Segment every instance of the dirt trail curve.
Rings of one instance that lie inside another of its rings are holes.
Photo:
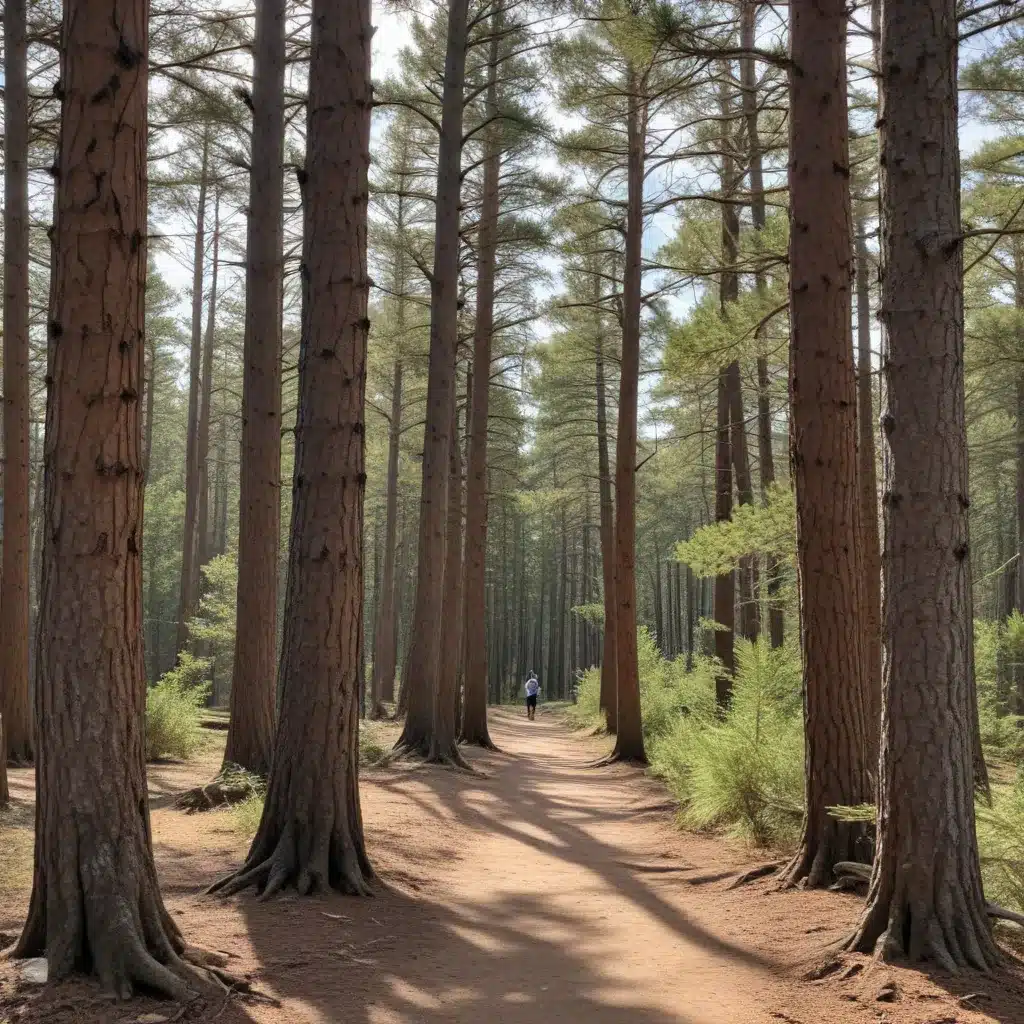
[[[362,790],[370,851],[388,889],[372,900],[288,897],[263,905],[250,896],[224,901],[195,896],[198,884],[233,865],[245,851],[217,813],[187,817],[155,800],[154,833],[164,890],[190,941],[233,954],[232,970],[249,975],[279,1006],[232,1002],[183,1012],[181,1019],[240,1024],[440,1024],[446,1022],[513,1024],[801,1024],[1024,1021],[1024,1003],[1017,989],[977,997],[978,978],[941,988],[910,972],[896,973],[895,1001],[877,1002],[877,992],[893,975],[870,966],[847,984],[812,985],[798,980],[792,964],[818,954],[826,941],[843,933],[857,913],[857,899],[830,894],[776,893],[763,884],[728,893],[720,881],[737,869],[745,856],[718,840],[687,837],[675,829],[664,789],[634,768],[588,768],[605,743],[572,736],[554,715],[539,715],[535,723],[504,709],[492,714],[492,734],[502,753],[470,753],[480,776],[409,765],[365,773]],[[135,1021],[145,1012],[170,1013],[155,1001],[93,1010],[84,987],[76,1007],[45,1014],[41,1003],[21,1019],[61,1022]],[[153,774],[157,792],[186,782]]]

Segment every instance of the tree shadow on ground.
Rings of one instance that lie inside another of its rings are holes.
[[[324,897],[305,902],[290,927],[282,927],[277,906],[244,898],[244,911],[250,939],[262,965],[255,982],[265,975],[283,1001],[292,1021],[344,1021],[354,1024],[431,1024],[492,1021],[496,1024],[545,1024],[556,1021],[620,1024],[707,1024],[735,1019],[683,1006],[671,1014],[651,1007],[640,994],[596,972],[580,949],[592,938],[586,922],[553,909],[544,897],[525,894],[472,908],[454,908],[389,892],[376,900],[359,902],[338,897]],[[235,1004],[223,1019],[236,1024],[259,1019],[258,1009]]]

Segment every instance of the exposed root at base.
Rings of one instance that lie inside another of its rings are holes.
[[[397,761],[411,761],[423,765],[436,765],[449,768],[477,777],[487,777],[485,773],[481,772],[465,759],[456,744],[441,752],[434,750],[424,751],[421,745],[403,744],[397,746],[378,763],[377,767],[384,767]]]
[[[584,767],[590,769],[605,767],[622,764],[635,767],[646,768],[649,766],[649,762],[645,759],[627,756],[613,751],[611,754],[588,763]]]
[[[489,737],[485,739],[467,739],[460,737],[459,741],[460,745],[477,747],[492,752],[501,753],[500,749]]]
[[[253,886],[263,901],[269,900],[288,887],[294,887],[299,895],[305,896],[317,891],[336,891],[346,895],[369,897],[375,895],[371,886],[374,876],[365,857],[351,845],[345,846],[341,854],[331,855],[332,842],[328,840],[317,841],[317,837],[304,836],[304,842],[298,843],[293,826],[288,825],[281,832],[269,856],[263,857],[261,853],[251,853],[250,858],[239,870],[213,883],[205,892],[209,895],[233,896]],[[300,859],[299,848],[310,853]],[[257,850],[258,836],[252,851]]]
[[[264,779],[234,764],[225,764],[218,775],[208,784],[185,791],[176,798],[175,807],[190,813],[207,811],[218,807],[234,805],[265,792],[266,783]]]
[[[748,870],[735,877],[725,889],[729,890],[737,889],[766,876],[770,875],[786,865],[786,861],[773,861],[759,865]]]

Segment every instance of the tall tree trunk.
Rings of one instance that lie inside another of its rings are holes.
[[[1012,610],[1024,611],[1024,367],[1018,371],[1016,386],[1016,410],[1015,439],[1016,443],[1015,490],[1016,516],[1016,560],[1009,578],[1013,596]],[[1024,318],[1024,244],[1018,235],[1014,240],[1014,284],[1015,306],[1019,314]],[[1021,714],[1024,707],[1024,668],[1018,658],[1013,670],[1014,692],[1016,713]],[[1019,351],[1024,351],[1024,326],[1018,330],[1020,345]]]
[[[463,742],[493,748],[487,721],[487,701],[485,592],[488,521],[488,486],[487,457],[491,364],[493,341],[493,314],[498,223],[500,211],[500,172],[501,164],[500,129],[495,120],[488,129],[484,164],[483,197],[477,246],[477,304],[473,354],[473,378],[467,475],[465,576],[466,658],[465,691],[461,736]],[[495,119],[498,113],[497,79],[502,8],[500,3],[492,16],[488,89],[486,104],[486,118]]]
[[[179,655],[189,645],[188,623],[194,614],[198,598],[197,530],[200,484],[198,445],[202,350],[202,322],[205,245],[205,214],[208,172],[209,132],[204,134],[198,197],[193,269],[191,336],[189,367],[189,391],[186,445],[185,484],[185,502],[176,649]]]
[[[281,663],[281,712],[263,816],[244,867],[215,887],[228,894],[254,884],[265,896],[292,884],[301,894],[331,889],[367,895],[373,875],[365,850],[358,787],[358,695],[363,666],[363,510],[365,486],[365,389],[369,280],[366,260],[371,91],[370,68],[370,0],[313,0],[302,274],[304,292],[289,564]]]
[[[716,492],[715,515],[716,523],[731,520],[733,497],[733,468],[732,445],[736,439],[732,429],[734,404],[732,395],[733,381],[739,381],[739,366],[731,363],[720,367],[718,386],[715,459]],[[719,709],[724,711],[731,702],[733,672],[735,667],[734,654],[736,573],[729,572],[716,577],[714,591],[714,618],[717,627],[714,634],[714,652],[722,670],[716,678],[716,698]],[[738,256],[739,226],[738,209],[728,201],[721,206],[722,270],[720,284],[720,306],[723,319],[728,320],[730,306],[739,300],[739,277],[736,266]],[[730,89],[723,78],[720,97],[723,133],[721,179],[722,194],[728,199],[734,194],[736,186],[735,162],[731,150],[732,144],[731,119],[733,115],[733,100]],[[722,69],[728,74],[732,74],[727,64]]]
[[[28,194],[28,118],[26,0],[7,0],[4,12],[4,161],[3,423],[2,562],[0,581],[0,712],[3,718],[7,747],[0,743],[0,760],[26,764],[33,759],[33,720],[29,682],[30,554],[29,227]]]
[[[735,668],[734,642],[735,590],[735,573],[727,572],[715,577],[713,595],[713,618],[716,625],[713,635],[713,651],[721,670],[716,677],[716,700],[719,710],[724,712],[731,703],[733,673]],[[732,514],[732,466],[730,454],[730,406],[728,382],[728,366],[724,366],[719,371],[716,428],[715,465],[715,522],[729,522]]]
[[[402,680],[408,703],[405,725],[396,750],[432,754],[433,704],[437,688],[443,607],[447,500],[452,412],[455,400],[455,376],[458,336],[458,309],[462,131],[468,23],[468,0],[450,0],[436,196],[434,264],[431,280],[431,317],[426,416],[422,473],[417,582],[413,622]],[[454,744],[443,754],[456,760],[459,755]]]
[[[403,361],[400,356],[394,361],[391,414],[388,425],[388,463],[386,489],[385,544],[373,664],[371,717],[380,717],[380,702],[393,702],[397,659],[397,610],[396,557],[400,443],[402,428],[403,379]]]
[[[222,555],[226,553],[227,543],[228,469],[227,460],[227,415],[222,411],[219,418],[217,456],[217,474],[214,503],[215,507],[214,539],[213,555]]]
[[[185,943],[161,901],[152,850],[145,766],[145,682],[141,590],[143,474],[140,407],[146,270],[147,4],[137,0],[69,0],[63,11],[62,124],[57,158],[55,254],[49,322],[51,384],[47,400],[45,521],[37,676],[38,733],[35,865],[30,911],[14,956],[46,958],[51,982],[83,969],[97,976],[104,988],[125,997],[138,985],[187,999],[189,970],[179,956]]]
[[[636,461],[642,285],[643,186],[645,173],[646,107],[640,95],[642,84],[633,68],[629,72],[627,127],[628,161],[627,207],[623,293],[623,320],[615,485],[615,580],[616,610],[615,629],[618,705],[615,758],[646,763],[641,716],[637,642],[636,587]]]
[[[600,707],[604,712],[608,731],[613,734],[617,731],[618,714],[616,634],[616,606],[614,508],[609,453],[606,405],[607,401],[604,346],[605,342],[604,319],[599,307],[602,277],[596,273],[592,275],[596,316],[595,351],[596,409],[599,473],[600,530],[603,591],[604,621],[600,684]]]
[[[867,248],[865,238],[866,224],[863,219],[857,225],[856,248],[856,278],[858,335],[857,391],[858,429],[858,477],[862,567],[863,625],[865,641],[864,689],[865,733],[868,769],[873,779],[877,774],[881,720],[882,646],[881,639],[881,557],[879,532],[872,380],[870,321],[871,315]]]
[[[935,963],[948,971],[965,966],[986,969],[1001,960],[986,918],[974,821],[972,698],[967,446],[964,409],[963,318],[957,79],[958,29],[956,0],[887,0],[882,12],[881,202],[883,326],[886,330],[885,407],[882,418],[884,465],[884,669],[877,850],[866,907],[848,948]]]
[[[733,360],[728,369],[728,380],[730,408],[730,446],[737,491],[737,497],[739,505],[753,505],[753,487],[748,454],[745,419],[739,363]],[[760,617],[758,603],[757,556],[747,555],[740,559],[738,578],[740,594],[740,633],[746,640],[755,641],[760,633]]]
[[[277,664],[277,619],[281,484],[281,361],[282,337],[284,101],[286,0],[261,0],[257,6],[254,48],[253,115],[246,267],[246,295],[241,442],[236,633],[225,763],[235,763],[261,776],[269,773],[274,735]]]
[[[452,407],[452,441],[449,448],[448,510],[446,528],[444,598],[445,614],[443,618],[440,644],[437,686],[434,697],[430,760],[444,762],[451,760],[451,750],[457,750],[458,722],[455,715],[462,636],[463,617],[462,612],[463,552],[462,529],[462,463],[458,432],[458,414]]]
[[[6,758],[0,756],[0,810],[9,804],[9,787]],[[0,751],[5,750],[5,742],[2,713],[0,716]]]
[[[763,152],[759,132],[759,107],[757,91],[757,62],[753,56],[741,57],[742,106],[746,128],[748,151],[749,185],[751,197],[751,214],[756,238],[766,225],[766,207],[763,176]],[[766,500],[768,492],[775,479],[768,363],[764,355],[758,354],[756,361],[758,388],[758,450],[762,501]],[[784,641],[784,620],[779,598],[781,587],[779,562],[774,555],[767,555],[765,562],[765,579],[763,584],[767,607],[769,639],[773,648],[781,647]],[[758,0],[741,0],[741,47],[748,52],[755,48]],[[756,286],[759,292],[765,289],[765,274],[759,267],[755,275]]]
[[[686,570],[686,670],[692,673],[694,665],[694,642],[695,608],[694,579],[692,568],[687,565]]]
[[[852,239],[850,214],[846,52],[847,12],[843,0],[824,0],[816,5],[794,6],[791,11],[790,148],[790,311],[792,326],[790,383],[792,458],[797,502],[797,541],[805,727],[805,822],[800,846],[784,875],[789,884],[800,882],[816,887],[831,884],[835,862],[859,859],[858,842],[864,827],[841,822],[829,814],[828,807],[867,803],[871,793],[865,743],[864,684],[866,673],[858,506],[856,397],[851,330]]]
[[[144,478],[147,483],[151,469],[155,396],[155,386],[157,366],[157,353],[155,333],[149,335],[146,340],[145,374],[145,417],[143,427],[143,456]]]
[[[198,427],[197,458],[199,478],[199,493],[197,513],[197,570],[207,563],[212,556],[212,543],[209,514],[211,479],[209,460],[213,365],[216,323],[220,228],[219,211],[220,196],[218,191],[215,197],[211,276],[206,333],[203,355],[200,410]]]

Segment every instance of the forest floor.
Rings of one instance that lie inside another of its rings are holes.
[[[662,786],[633,767],[586,767],[608,748],[606,739],[569,733],[558,714],[542,714],[531,724],[520,713],[502,709],[492,714],[492,734],[502,753],[469,752],[479,775],[404,764],[362,772],[362,800],[369,850],[383,882],[375,900],[325,896],[258,902],[251,894],[226,900],[199,896],[200,888],[239,863],[248,845],[229,811],[186,816],[173,808],[173,794],[212,776],[218,765],[222,733],[195,763],[150,766],[155,849],[165,898],[190,943],[231,954],[230,970],[249,978],[265,999],[239,997],[183,1007],[145,998],[126,1004],[108,1002],[87,982],[41,989],[25,985],[15,964],[0,964],[0,1024],[28,1021],[67,1024],[217,1020],[221,1024],[439,1024],[445,1022],[636,1024],[941,1024],[1024,1023],[1024,973],[1017,965],[998,975],[929,976],[852,957],[821,982],[805,979],[856,919],[861,901],[853,895],[777,891],[769,881],[729,890],[728,879],[761,857],[720,838],[688,835],[675,828],[672,805]],[[31,869],[32,774],[13,772],[14,811],[0,818],[0,931],[12,940],[25,913]]]

